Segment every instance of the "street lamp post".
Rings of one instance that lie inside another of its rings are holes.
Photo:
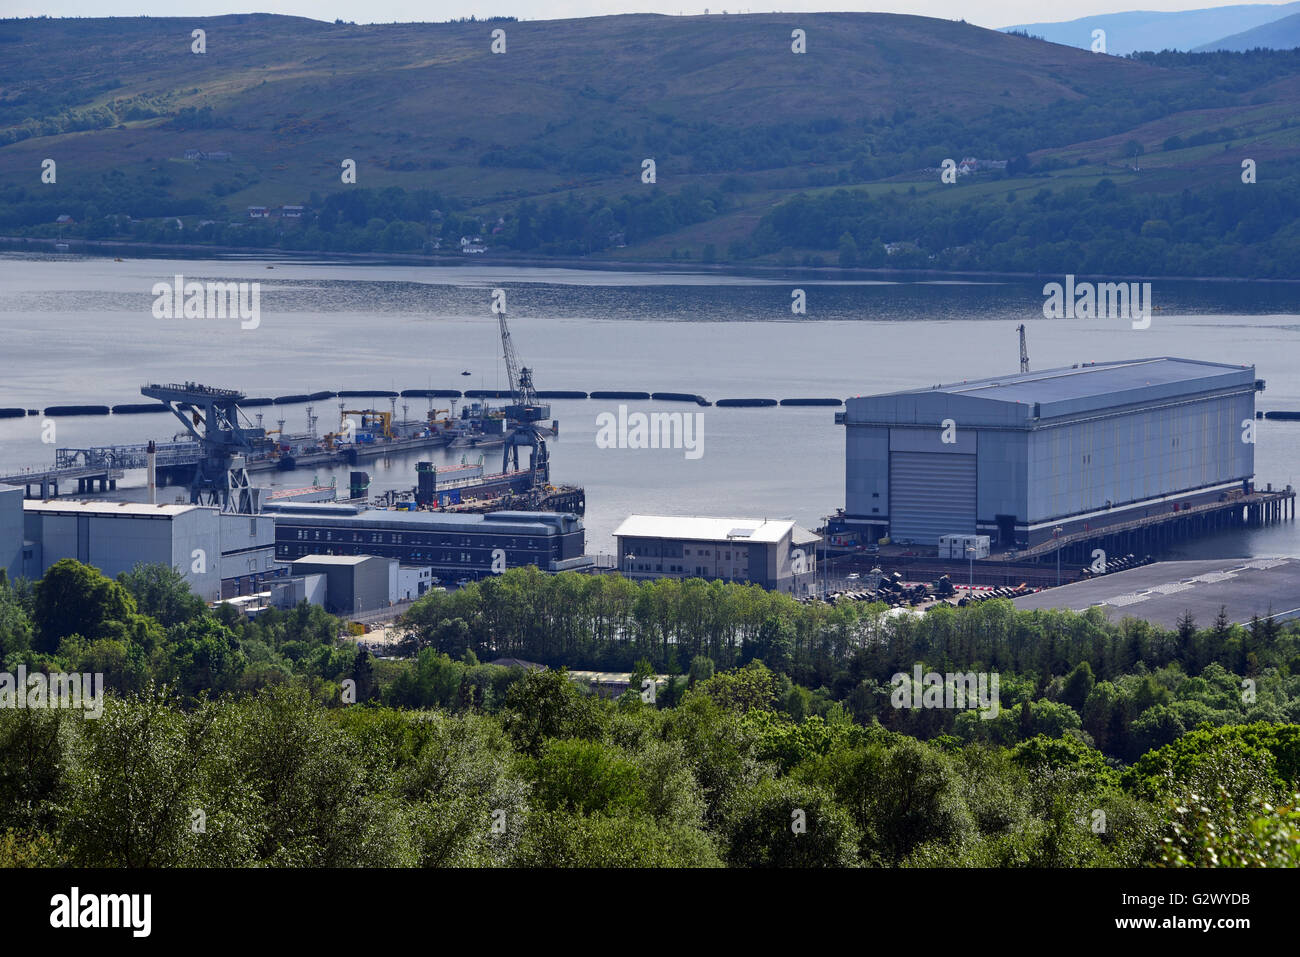
[[[627,563],[627,573],[632,571],[631,563],[635,560],[636,556],[630,552],[626,552],[623,557]]]
[[[973,596],[973,562],[976,551],[975,545],[967,544],[965,550],[968,556],[969,562],[968,598]]]
[[[1057,586],[1061,586],[1061,573],[1060,568],[1061,548],[1058,540],[1058,545],[1056,549],[1056,561],[1057,569],[1056,582]],[[1058,526],[1053,529],[1053,534],[1054,538],[1058,538],[1063,531],[1062,527]]]

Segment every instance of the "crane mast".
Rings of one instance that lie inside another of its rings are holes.
[[[514,469],[519,469],[519,446],[530,448],[530,485],[535,489],[539,482],[549,481],[549,459],[544,438],[537,423],[550,417],[550,405],[538,403],[530,368],[519,366],[509,329],[505,309],[498,311],[498,321],[505,363],[513,402],[504,409],[507,420],[514,426],[507,438],[503,453],[503,472],[508,470],[513,459]]]
[[[1027,351],[1026,330],[1023,323],[1018,326],[1020,350],[1020,372],[1025,373],[1029,371],[1029,359]]]
[[[519,368],[509,329],[505,310],[503,309],[497,314],[510,390],[521,405],[531,405],[534,399],[532,393],[531,370]]]

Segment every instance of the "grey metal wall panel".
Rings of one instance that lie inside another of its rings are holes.
[[[944,428],[942,419],[931,428],[894,428],[890,430],[890,452],[913,451],[946,454],[978,454],[978,432],[976,428],[965,428],[955,419],[948,417],[952,428]]]
[[[846,512],[851,515],[877,517],[883,521],[890,511],[888,494],[890,430],[886,427],[851,426],[846,429]]]
[[[977,488],[978,495],[977,518],[981,521],[994,522],[999,515],[1011,515],[1023,521],[1028,512],[1029,491],[1028,476],[1028,433],[1019,431],[998,431],[983,431],[979,437]]]
[[[891,454],[890,479],[890,535],[895,541],[910,540],[919,544],[935,545],[941,535],[953,533],[974,533],[976,521],[976,456],[972,454],[947,454],[928,452],[895,452]]]
[[[90,552],[90,516],[82,515],[77,517],[77,548],[76,557],[79,562],[86,564],[91,563]]]
[[[23,505],[24,490],[20,487],[0,486],[0,570],[5,570],[11,580],[22,576],[23,572],[22,556],[25,524]]]
[[[1247,478],[1254,471],[1254,445],[1243,440],[1243,424],[1254,420],[1254,393],[1245,393],[1044,428],[1031,433],[1029,459],[1030,521],[1044,520],[1129,503]]]

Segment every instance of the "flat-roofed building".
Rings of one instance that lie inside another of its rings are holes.
[[[55,562],[68,557],[97,568],[109,578],[134,569],[137,564],[162,564],[180,571],[194,593],[206,601],[263,591],[268,580],[285,572],[275,561],[273,521],[267,516],[228,514],[209,506],[72,500],[21,501],[22,488],[15,488],[21,502],[25,539],[24,551],[34,555],[25,565],[24,574],[32,579],[42,576]],[[0,513],[6,499],[0,496]]]
[[[431,567],[438,580],[476,579],[511,568],[532,565],[546,571],[555,570],[557,564],[583,555],[585,535],[582,519],[569,513],[505,511],[481,513],[389,510],[342,504],[293,504],[268,506],[276,521],[276,558],[285,563],[309,555],[371,555],[396,559],[403,564]]]
[[[69,557],[98,569],[109,578],[132,570],[137,564],[161,564],[177,569],[185,578],[192,591],[207,602],[221,598],[221,544],[220,513],[214,508],[184,504],[149,504],[126,502],[91,502],[52,500],[24,502],[26,538],[41,545],[40,576],[58,561]]]
[[[324,575],[325,581],[324,609],[332,614],[344,615],[362,613],[388,607],[393,603],[397,561],[392,559],[369,556],[311,555],[292,562],[294,576]]]
[[[788,520],[781,520],[633,515],[626,519],[614,533],[617,543],[617,568],[629,578],[694,578],[749,583],[795,595],[811,594],[816,578],[816,545],[820,537]]]
[[[836,419],[846,425],[846,502],[842,524],[871,540],[888,534],[895,542],[934,546],[943,535],[988,534],[999,547],[1034,546],[1061,532],[1089,531],[1184,506],[1217,500],[1251,481],[1254,470],[1253,428],[1256,391],[1263,389],[1252,367],[1169,357],[1103,362],[938,385],[931,388],[851,398]]]

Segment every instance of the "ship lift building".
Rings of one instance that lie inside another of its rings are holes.
[[[836,419],[846,426],[846,502],[842,524],[870,541],[886,536],[896,543],[931,546],[949,534],[988,534],[999,547],[1033,547],[1059,534],[1096,530],[1130,520],[1229,497],[1248,489],[1254,473],[1255,394],[1263,388],[1252,367],[1167,357],[1101,362],[849,399]]]

